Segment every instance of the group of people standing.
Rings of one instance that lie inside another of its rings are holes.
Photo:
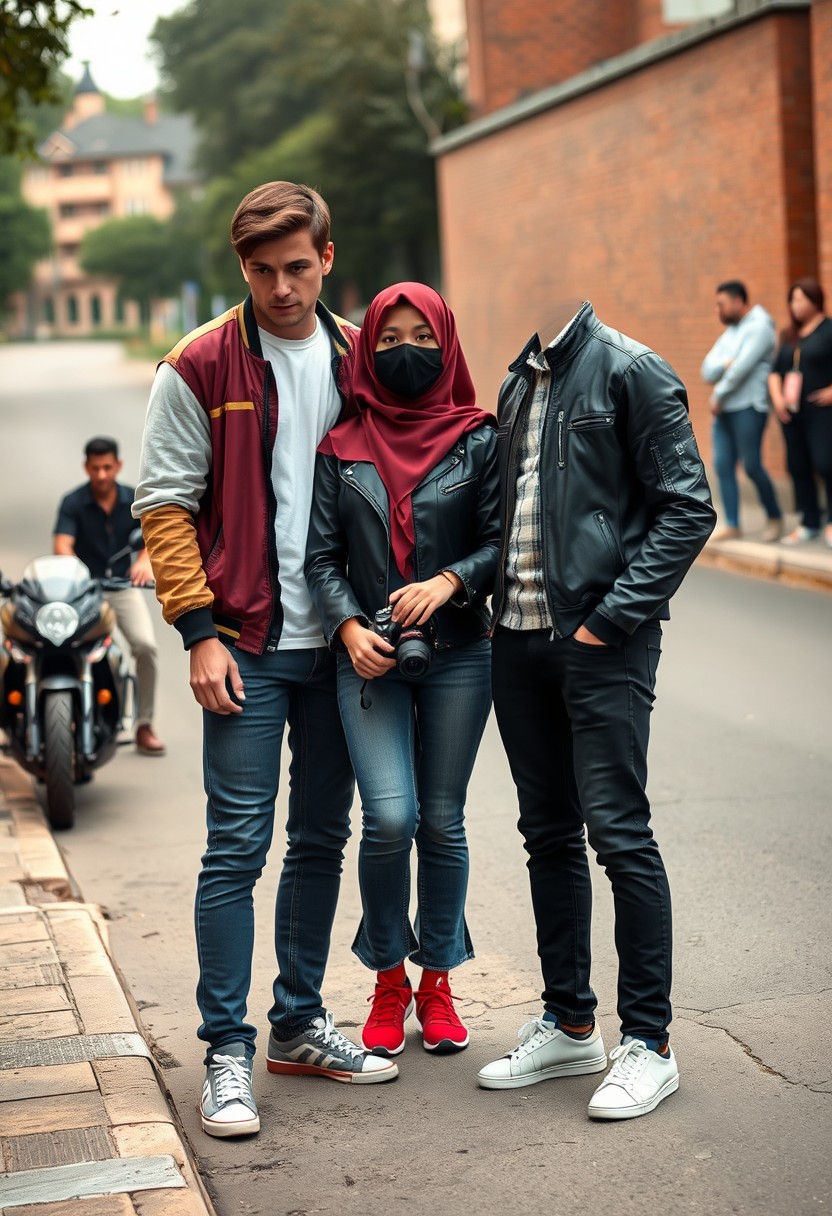
[[[253,891],[271,843],[284,732],[291,752],[286,841],[275,914],[276,973],[266,1064],[269,1072],[371,1084],[395,1078],[409,1014],[415,1010],[424,1048],[439,1056],[466,1048],[470,1037],[456,1006],[449,974],[474,955],[465,909],[469,862],[464,820],[467,787],[492,701],[517,791],[543,975],[542,1007],[507,1053],[479,1070],[479,1086],[503,1090],[568,1075],[607,1072],[589,1100],[589,1117],[616,1120],[645,1114],[678,1088],[680,1074],[669,1041],[672,938],[670,894],[645,792],[649,722],[667,604],[712,530],[715,516],[680,380],[657,354],[601,323],[585,300],[546,318],[510,367],[494,414],[479,407],[452,313],[438,293],[419,283],[397,283],[373,299],[360,330],[327,310],[318,298],[334,257],[327,204],[307,186],[272,181],[243,198],[231,223],[231,241],[250,291],[246,301],[184,338],[159,366],[151,394],[135,501],[164,614],[189,650],[191,688],[203,709],[207,842],[196,890],[199,1036],[206,1046],[201,1126],[214,1137],[251,1134],[260,1126],[252,1079],[256,1029],[247,1019],[254,928]],[[321,997],[356,781],[363,813],[358,872],[363,911],[352,949],[373,975],[371,1009],[357,1044],[340,1031]],[[607,1055],[596,1020],[590,973],[591,889],[586,839],[611,880],[615,904],[621,1042]],[[411,922],[410,861],[416,842],[416,918]]]
[[[750,303],[745,285],[737,280],[726,281],[716,288],[716,311],[725,329],[705,358],[700,371],[705,381],[712,385],[713,455],[726,523],[715,536],[721,540],[741,537],[736,469],[739,462],[754,485],[767,518],[762,539],[796,546],[821,536],[822,514],[818,490],[820,482],[825,490],[826,522],[822,532],[823,543],[832,549],[832,321],[826,316],[824,291],[814,278],[801,278],[791,285],[788,294],[789,323],[777,341],[772,316],[760,305]],[[781,425],[799,524],[784,536],[782,512],[770,477],[763,466],[761,451],[763,435],[772,406]]]

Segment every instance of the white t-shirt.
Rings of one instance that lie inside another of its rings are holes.
[[[307,589],[303,571],[312,495],[316,449],[321,440],[337,420],[341,407],[331,368],[332,348],[327,334],[316,316],[315,332],[309,337],[299,340],[283,339],[259,329],[264,358],[270,362],[276,379],[278,399],[278,430],[273,454],[272,479],[277,505],[275,528],[284,621],[278,649],[307,649],[326,645],[322,629]]]

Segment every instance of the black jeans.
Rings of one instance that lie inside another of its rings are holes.
[[[492,642],[492,682],[496,717],[518,793],[520,831],[524,837],[543,978],[545,1007],[569,1025],[592,1022],[597,1001],[590,984],[591,884],[584,832],[612,884],[615,912],[615,941],[619,959],[618,1010],[623,1034],[666,1041],[671,1012],[672,927],[670,893],[664,866],[649,824],[650,812],[645,790],[650,716],[661,644],[661,625],[650,623],[642,626],[619,648],[582,644],[571,638],[551,640],[549,631],[512,631],[497,627]]]
[[[821,526],[821,513],[816,477],[821,479],[825,487],[827,518],[832,523],[832,407],[803,402],[798,413],[782,426],[787,452],[788,469],[793,482],[796,508],[800,514],[803,525],[815,531]]]

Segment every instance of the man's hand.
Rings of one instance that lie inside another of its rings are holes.
[[[824,406],[832,406],[832,385],[827,387],[808,393],[807,400],[817,405]]]
[[[711,412],[714,417],[719,416],[722,411],[721,403],[716,394],[712,394],[709,403]]]
[[[149,556],[145,548],[137,557],[135,561],[131,566],[129,572],[129,577],[132,585],[139,587],[147,586],[153,582],[154,578],[150,562]]]
[[[338,633],[347,650],[356,673],[364,679],[373,679],[383,675],[395,665],[395,648],[373,631],[364,627],[357,618],[350,618],[339,627]]]
[[[438,574],[425,582],[412,583],[393,592],[388,600],[394,606],[393,619],[403,627],[415,624],[425,624],[436,609],[445,604],[454,594],[463,589],[463,585],[459,577],[448,571],[448,575]]]
[[[194,644],[190,649],[190,685],[196,700],[204,708],[220,715],[240,714],[243,707],[236,703],[229,694],[226,681],[230,682],[235,697],[241,701],[245,700],[243,682],[237,665],[229,650],[216,638],[208,638]]]
[[[589,631],[584,625],[580,625],[573,635],[574,640],[583,644],[603,647],[607,644]]]

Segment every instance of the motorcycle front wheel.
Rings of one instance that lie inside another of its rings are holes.
[[[67,829],[73,827],[75,812],[75,794],[73,782],[75,741],[73,727],[74,714],[72,693],[61,690],[47,696],[44,707],[45,775],[47,812],[50,825],[56,829]]]

